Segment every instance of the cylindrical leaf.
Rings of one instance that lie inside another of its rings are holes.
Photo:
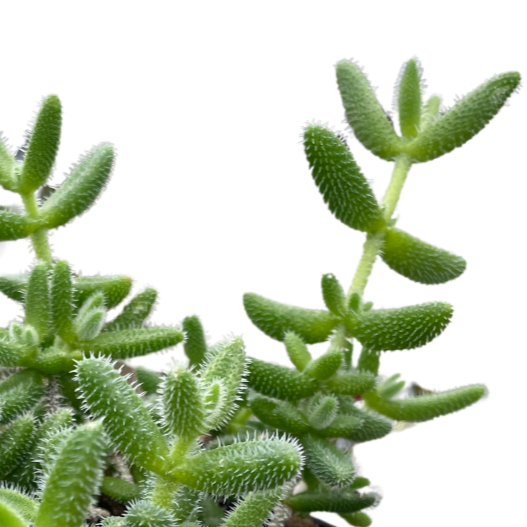
[[[303,371],[303,374],[314,378],[320,381],[328,379],[334,375],[342,364],[343,358],[343,354],[341,350],[334,348],[330,348],[326,353],[309,363]]]
[[[446,328],[452,316],[453,310],[450,304],[437,302],[392,309],[373,310],[351,319],[348,327],[353,336],[359,340],[363,345],[373,351],[379,350],[383,351],[412,349],[424,345],[439,335]]]
[[[416,136],[419,130],[422,104],[421,93],[421,67],[417,59],[413,58],[404,64],[401,73],[397,88],[397,100],[401,133],[406,138],[412,138]]]
[[[310,427],[304,415],[293,405],[287,402],[274,400],[267,397],[259,395],[254,397],[250,401],[250,407],[255,416],[262,422],[271,427],[297,435],[305,433],[309,431]]]
[[[482,398],[488,392],[484,385],[470,385],[463,387],[443,392],[397,400],[384,399],[374,392],[365,395],[364,397],[369,407],[380,413],[385,415],[395,420],[401,421],[416,422],[425,421],[460,410],[473,404]]]
[[[325,127],[317,125],[308,125],[304,132],[304,148],[314,180],[331,212],[341,221],[349,227],[363,231],[368,231],[382,225],[381,211],[370,187],[348,148],[339,137]]]
[[[283,488],[278,488],[265,491],[253,492],[249,492],[240,503],[237,504],[234,509],[230,511],[224,523],[222,523],[222,527],[260,527],[265,524],[272,511],[280,502],[283,496]]]
[[[46,228],[53,228],[63,225],[89,208],[95,201],[109,178],[113,166],[114,156],[113,147],[107,143],[95,148],[85,156],[73,170],[62,184],[48,199],[41,208],[41,217]]]
[[[71,272],[69,265],[66,261],[60,260],[55,263],[53,270],[51,285],[51,301],[53,328],[63,339],[70,340],[73,336],[73,324],[72,320],[73,312],[73,290]]]
[[[344,395],[359,395],[371,391],[375,387],[376,381],[375,375],[366,371],[351,371],[353,372],[345,373],[333,377],[327,381],[325,385],[328,390],[335,394]]]
[[[4,502],[0,498],[0,520],[3,527],[29,527],[29,523],[25,520],[19,511],[15,509],[12,505]]]
[[[325,428],[331,424],[337,415],[339,408],[339,402],[336,397],[329,395],[317,394],[310,402],[307,411],[308,420],[310,425],[317,430],[320,430]]]
[[[184,438],[193,438],[206,431],[205,418],[205,414],[199,386],[196,378],[193,373],[181,367],[171,371],[164,379],[161,388],[162,395],[161,396],[163,412],[163,420],[168,429],[171,433]]]
[[[277,398],[282,400],[293,401],[312,396],[317,391],[319,384],[316,380],[305,376],[297,371],[278,365],[265,362],[252,357],[248,367],[249,373],[247,381],[249,387],[264,395]]]
[[[137,328],[141,328],[147,318],[150,314],[157,298],[157,291],[152,288],[147,288],[136,296],[125,306],[120,314],[112,321],[105,325],[103,332]]]
[[[14,489],[6,487],[0,487],[0,504],[2,503],[10,506],[26,521],[31,522],[35,520],[37,511],[39,506],[39,503],[27,495]],[[4,527],[4,523],[2,521],[2,515],[0,512],[0,525]]]
[[[176,523],[171,512],[162,507],[146,501],[140,501],[131,505],[126,514],[124,524],[125,527],[176,527]]]
[[[0,436],[0,478],[3,479],[11,470],[15,468],[24,457],[31,446],[34,424],[34,419],[29,415],[25,415],[16,420],[7,427]]]
[[[16,191],[17,187],[17,183],[13,176],[15,161],[5,142],[5,139],[0,132],[0,185],[4,187],[7,190]]]
[[[521,78],[518,72],[510,72],[493,77],[463,98],[441,117],[420,133],[418,137],[405,148],[405,152],[411,157],[414,162],[425,162],[441,156],[464,144],[482,130],[499,111],[513,92],[518,88]]]
[[[289,357],[291,361],[298,370],[301,371],[311,362],[312,358],[308,350],[306,345],[300,337],[293,332],[288,332],[285,334],[284,343]]]
[[[39,261],[35,266],[30,274],[27,291],[25,297],[25,323],[29,324],[35,328],[42,340],[50,328],[51,309],[48,276],[48,264]]]
[[[312,344],[325,341],[339,322],[338,318],[326,311],[314,310],[288,305],[273,301],[252,293],[246,293],[243,299],[246,312],[250,319],[259,329],[272,338],[283,341],[287,332],[292,331],[302,338],[305,343]]]
[[[295,442],[277,438],[272,438],[267,440],[257,440],[238,443],[220,447],[207,451],[186,459],[173,470],[175,477],[185,485],[210,493],[225,496],[240,495],[250,491],[263,490],[275,487],[296,478],[302,466],[302,457],[298,446]]]
[[[122,479],[113,477],[104,477],[101,486],[101,493],[105,494],[118,501],[124,503],[139,498],[140,490],[138,486]]]
[[[357,527],[369,527],[372,523],[371,518],[365,513],[361,511],[351,513],[344,513],[339,515],[344,519],[351,525]]]
[[[396,272],[416,282],[427,284],[440,284],[456,278],[462,274],[467,266],[463,258],[431,245],[420,240],[399,229],[391,228],[386,231],[383,250],[381,255],[386,264]]]
[[[207,346],[204,331],[200,319],[196,316],[189,316],[184,319],[182,324],[185,337],[184,346],[184,350],[189,360],[190,365],[194,366],[198,366],[204,362],[207,351]]]
[[[183,340],[183,335],[181,331],[175,328],[167,327],[152,327],[148,328],[132,329],[102,333],[92,340],[78,343],[78,348],[86,352],[100,353],[115,359],[125,359],[144,355],[165,349],[175,345]]]
[[[50,95],[44,99],[32,130],[29,137],[29,142],[25,156],[19,180],[18,191],[25,194],[33,192],[42,186],[48,178],[51,172],[59,146],[62,119],[61,114],[61,104],[59,98],[55,95]]]
[[[285,501],[293,510],[301,512],[311,512],[320,511],[342,513],[346,513],[355,512],[372,506],[378,502],[378,495],[371,493],[361,495],[357,491],[349,490],[345,490],[337,491],[333,489],[318,489],[311,491],[304,491],[289,498]]]
[[[160,374],[150,370],[142,366],[138,366],[135,371],[138,382],[141,386],[142,390],[149,395],[153,395],[157,393],[161,380]]]
[[[351,455],[342,451],[326,439],[320,439],[308,435],[301,438],[301,442],[304,448],[304,452],[307,466],[316,477],[320,481],[332,487],[337,487],[341,488],[349,486],[355,478],[355,468],[352,462]]]
[[[357,65],[349,61],[344,60],[339,62],[336,67],[337,79],[342,100],[346,113],[347,120],[359,141],[376,155],[386,160],[391,161],[401,153],[401,140],[396,134],[385,112],[379,103],[366,77]]]
[[[106,308],[109,309],[117,305],[129,294],[132,283],[132,279],[126,276],[88,276],[84,277],[79,277],[74,279],[74,297],[76,306],[80,306],[91,296],[98,291],[104,294]]]
[[[18,275],[8,275],[0,276],[0,291],[6,295],[7,297],[19,302],[23,302],[29,278],[29,275],[25,274],[20,274]],[[0,224],[2,224],[1,216],[2,212],[0,209]]]
[[[10,211],[6,209],[0,209],[0,241],[5,241],[14,240],[27,237],[39,227],[40,223],[36,220],[32,220],[27,217]]]
[[[68,436],[59,452],[49,472],[42,495],[42,499],[35,523],[35,527],[77,527],[84,522],[94,494],[98,491],[102,480],[106,449],[103,432],[102,424],[98,422],[92,422],[80,426]]]
[[[336,316],[343,316],[347,311],[346,300],[346,296],[341,285],[333,274],[325,274],[322,278],[322,290],[324,302],[329,310]]]
[[[148,470],[163,473],[165,466],[164,458],[168,455],[168,447],[159,429],[148,412],[141,399],[127,381],[106,360],[90,358],[79,362],[77,366],[77,378],[80,388],[80,395],[93,416],[104,418],[104,425],[108,434],[122,452],[131,458],[133,462]]]

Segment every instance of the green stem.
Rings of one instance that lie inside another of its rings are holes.
[[[382,202],[384,209],[384,217],[386,221],[390,221],[397,204],[408,173],[412,163],[410,159],[407,155],[403,154],[397,158],[391,180],[388,187]]]
[[[35,250],[36,258],[52,264],[52,257],[47,235],[47,229],[43,228],[38,229],[30,235],[34,250]],[[26,194],[21,194],[21,195],[25,209],[29,217],[33,219],[38,219],[40,217],[36,200],[33,193]]]
[[[154,488],[151,496],[151,500],[154,504],[169,510],[171,509],[173,504],[176,493],[180,485],[181,484],[163,476],[157,475]]]

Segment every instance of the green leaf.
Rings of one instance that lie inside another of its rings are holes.
[[[109,477],[103,477],[100,492],[118,501],[124,503],[139,498],[140,490],[138,486],[134,484],[119,478]]]
[[[43,186],[49,177],[59,148],[62,118],[61,113],[61,104],[59,98],[55,95],[50,95],[44,99],[29,138],[29,144],[25,156],[19,180],[18,191],[25,194],[31,193]]]
[[[126,527],[176,527],[176,523],[171,512],[162,507],[146,501],[139,501],[130,506],[126,513],[124,525]]]
[[[181,331],[175,328],[167,327],[148,327],[150,328],[132,329],[102,333],[92,340],[79,343],[77,348],[85,352],[101,353],[106,356],[116,359],[123,359],[141,356],[168,348],[175,345],[183,340],[183,335]]]
[[[513,92],[518,88],[521,78],[518,72],[510,72],[493,77],[460,100],[449,110],[433,123],[420,133],[418,137],[405,148],[405,152],[410,156],[414,162],[425,162],[441,156],[464,144],[482,130],[499,111]]]
[[[389,399],[393,397],[403,389],[405,385],[405,381],[397,381],[401,374],[396,374],[383,381],[377,388],[377,392],[381,398]]]
[[[322,429],[316,431],[317,435],[324,437],[336,438],[341,437],[349,437],[361,428],[363,422],[361,418],[354,416],[341,413],[338,413],[331,422],[331,423]]]
[[[96,292],[90,297],[84,303],[80,308],[73,324],[73,329],[79,340],[93,340],[98,336],[103,326],[106,314],[105,301],[104,294],[100,292]]]
[[[352,483],[355,478],[355,468],[352,462],[351,454],[343,451],[338,448],[326,439],[321,439],[306,435],[300,440],[303,446],[306,459],[306,465],[317,478],[321,482],[332,487],[342,488],[347,487]]]
[[[344,519],[351,525],[357,527],[369,527],[372,523],[371,518],[365,513],[361,511],[351,513],[344,513],[339,515]]]
[[[373,493],[361,494],[353,490],[343,490],[337,491],[334,489],[318,489],[311,491],[304,491],[289,498],[285,501],[293,510],[306,513],[320,511],[328,512],[345,513],[355,512],[375,505],[379,499],[378,495]]]
[[[10,275],[0,276],[0,291],[6,295],[9,298],[19,302],[24,302],[25,292],[27,288],[28,279],[28,275],[18,274],[20,275]],[[2,212],[0,209],[0,224],[3,224],[1,217]]]
[[[380,209],[369,185],[359,168],[346,144],[335,134],[323,126],[317,125],[308,125],[304,131],[304,147],[307,159],[314,179],[328,207],[335,217],[349,227],[363,231],[368,231],[382,225],[382,217]]]
[[[38,509],[39,503],[27,495],[14,489],[6,487],[0,487],[0,508],[2,503],[9,506],[21,516],[25,520],[29,522],[34,521]],[[2,520],[2,514],[0,511],[0,520]],[[4,526],[4,523],[0,521],[0,525]]]
[[[334,348],[330,348],[326,353],[309,363],[303,371],[303,374],[314,378],[320,381],[328,379],[334,375],[342,364],[343,358],[343,353],[340,349]]]
[[[373,375],[377,375],[379,370],[380,362],[380,351],[368,349],[366,346],[363,346],[359,358],[357,366],[357,370],[372,373]]]
[[[417,136],[420,127],[421,109],[422,102],[421,97],[421,67],[417,59],[413,58],[404,64],[401,73],[397,88],[397,98],[400,128],[404,138],[413,138]]]
[[[420,240],[399,229],[391,228],[386,231],[382,254],[382,258],[389,267],[400,274],[414,281],[425,284],[440,284],[456,278],[462,274],[467,266],[463,258],[431,245]]]
[[[20,365],[20,359],[23,359],[26,355],[23,349],[19,345],[13,344],[8,342],[6,336],[0,336],[0,366],[7,367],[15,367]]]
[[[264,396],[258,395],[250,399],[250,406],[251,410],[260,421],[269,426],[295,435],[299,435],[309,431],[310,427],[304,415],[292,404],[287,402],[274,400]]]
[[[49,267],[47,263],[43,262],[38,262],[31,272],[25,297],[25,323],[34,327],[42,340],[50,329],[51,315],[50,295],[48,275]]]
[[[10,422],[18,416],[32,409],[44,394],[43,376],[32,370],[23,370],[12,375],[5,381],[0,384],[0,426]]]
[[[15,192],[17,187],[17,183],[13,176],[15,162],[14,158],[5,142],[5,137],[4,139],[0,133],[0,185],[4,187],[7,190]]]
[[[159,429],[153,420],[144,404],[131,385],[112,366],[107,360],[91,358],[79,361],[77,367],[77,375],[76,379],[80,388],[80,395],[91,414],[98,418],[104,418],[104,428],[117,447],[135,463],[148,470],[163,474],[165,467],[165,459],[168,455],[168,447]]]
[[[135,372],[138,382],[141,386],[142,390],[148,395],[152,395],[156,394],[158,389],[161,382],[161,378],[159,374],[146,368],[142,366],[137,366]]]
[[[297,476],[302,466],[302,458],[297,444],[293,441],[273,437],[266,440],[257,440],[242,442],[216,448],[187,458],[173,469],[173,474],[181,483],[208,493],[224,496],[237,496],[251,491],[264,490],[281,485]]]
[[[343,316],[347,311],[346,300],[346,296],[341,285],[333,274],[325,274],[322,278],[322,290],[324,302],[330,312],[337,316]]]
[[[200,319],[196,316],[189,316],[184,319],[182,325],[185,336],[184,346],[184,350],[189,360],[190,366],[199,366],[204,362],[207,352],[207,346],[204,331]]]
[[[0,209],[0,241],[6,241],[15,240],[27,237],[40,227],[41,225],[39,220],[32,220],[27,217],[10,211],[6,209]]]
[[[26,415],[21,417],[6,427],[0,436],[0,479],[2,479],[23,460],[32,443],[32,439],[34,423],[33,416]]]
[[[315,379],[311,379],[296,371],[282,366],[265,362],[251,357],[248,367],[249,374],[247,381],[248,386],[261,394],[287,401],[295,401],[303,398],[312,396],[317,391],[319,384]]]
[[[117,305],[129,294],[132,284],[132,279],[126,276],[87,276],[74,279],[74,296],[76,305],[80,306],[91,296],[98,291],[104,294],[106,308],[109,309]]]
[[[64,340],[69,341],[74,337],[73,330],[73,289],[71,271],[68,262],[61,260],[55,263],[53,270],[51,285],[51,302],[52,324],[54,329]]]
[[[342,395],[359,395],[370,391],[375,387],[376,381],[376,376],[368,371],[352,371],[335,376],[325,382],[325,387],[332,393]]]
[[[373,392],[364,395],[364,399],[371,408],[378,412],[398,421],[416,422],[425,421],[463,409],[475,403],[488,393],[484,385],[470,385],[463,387],[443,392],[397,400],[383,399],[377,393]]]
[[[15,509],[12,505],[4,502],[0,498],[0,520],[2,527],[29,527],[29,524],[25,521],[20,512]]]
[[[294,366],[300,371],[301,371],[311,362],[312,358],[303,340],[293,332],[286,332],[284,339],[284,343],[289,357]]]
[[[359,67],[350,61],[344,60],[337,63],[336,69],[338,86],[346,113],[346,117],[358,140],[368,149],[380,158],[391,161],[402,152],[402,144],[400,139],[396,134],[385,112],[379,103],[369,82]]]
[[[332,423],[337,415],[339,408],[339,402],[337,398],[331,395],[325,395],[321,393],[318,393],[310,400],[306,411],[309,424],[313,428],[317,430],[324,429]]]
[[[137,328],[141,328],[153,309],[157,296],[157,291],[152,288],[148,288],[143,291],[131,299],[131,301],[125,306],[120,314],[113,320],[104,326],[102,332]]]
[[[93,204],[108,180],[113,166],[114,158],[113,147],[107,143],[96,147],[83,158],[62,184],[47,200],[40,209],[42,219],[45,227],[49,229],[63,225],[84,212]]]
[[[102,424],[98,422],[91,422],[80,426],[70,434],[64,442],[49,472],[42,495],[42,500],[35,523],[35,527],[77,527],[84,523],[94,494],[98,491],[102,480],[106,449]]]
[[[181,367],[172,370],[165,378],[161,386],[161,396],[163,421],[168,430],[173,434],[185,438],[193,438],[202,433],[207,432],[205,421],[205,411],[198,382],[193,373]]]
[[[280,502],[284,494],[284,488],[278,488],[265,491],[254,492],[250,492],[244,497],[243,501],[237,503],[235,507],[229,512],[225,521],[221,527],[260,527],[265,524],[272,511]]]
[[[384,416],[374,412],[357,408],[357,407],[346,408],[347,415],[355,418],[360,421],[360,426],[344,436],[345,437],[357,443],[379,439],[389,434],[393,428],[392,422]],[[336,426],[338,417],[337,417],[331,427]]]
[[[422,133],[439,118],[439,114],[441,103],[441,98],[436,95],[432,95],[428,100],[422,108],[420,126],[420,133]]]
[[[349,320],[348,329],[363,345],[373,351],[383,351],[411,349],[421,346],[429,342],[441,333],[446,328],[452,316],[453,310],[450,304],[438,302],[433,302],[413,306],[391,309],[372,310]]]
[[[279,303],[252,293],[246,293],[243,298],[246,312],[251,320],[259,329],[272,338],[283,341],[287,332],[291,331],[297,334],[307,344],[311,344],[326,341],[337,324],[339,320],[327,311],[313,310]]]

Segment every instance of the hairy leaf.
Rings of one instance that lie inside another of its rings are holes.
[[[113,320],[104,326],[102,332],[137,328],[141,328],[153,309],[157,296],[157,291],[152,288],[147,288],[136,296],[125,306],[120,314]]]
[[[183,330],[185,335],[184,350],[189,360],[190,365],[195,366],[199,366],[204,362],[207,352],[207,346],[204,331],[200,319],[196,316],[188,316],[183,321]]]
[[[320,511],[342,513],[346,513],[355,512],[372,506],[377,503],[379,496],[373,493],[361,494],[353,490],[318,489],[311,491],[305,491],[288,498],[285,502],[294,510],[300,512],[311,512]]]
[[[330,348],[326,353],[309,363],[303,371],[303,374],[314,378],[320,381],[328,379],[334,375],[342,364],[343,358],[343,354],[341,350],[334,348]]]
[[[305,433],[309,431],[310,427],[304,415],[292,404],[287,402],[274,400],[265,396],[257,395],[250,400],[250,407],[255,416],[262,422],[271,427],[297,435]]]
[[[279,488],[264,491],[254,492],[249,492],[243,499],[243,501],[237,503],[234,509],[230,511],[222,527],[260,527],[265,524],[272,511],[280,502],[283,497],[284,492],[283,488]]]
[[[37,220],[32,220],[26,217],[6,209],[0,209],[0,241],[5,241],[14,240],[27,237],[36,230],[40,226],[40,222]]]
[[[413,58],[404,64],[401,73],[397,88],[397,99],[400,127],[403,137],[408,138],[412,138],[416,136],[420,127],[421,107],[422,103],[421,96],[421,67],[417,59]]]
[[[284,339],[284,343],[289,357],[294,366],[300,371],[302,371],[309,364],[312,359],[311,355],[308,350],[306,345],[300,337],[293,332],[286,332]]]
[[[50,317],[51,307],[48,277],[49,268],[47,263],[39,262],[34,267],[29,277],[28,285],[25,297],[25,323],[29,324],[35,328],[41,339],[46,335],[50,328]]]

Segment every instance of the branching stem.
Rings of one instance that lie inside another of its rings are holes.
[[[43,228],[40,228],[30,235],[33,247],[37,258],[46,262],[52,263],[52,258],[47,233],[47,229]],[[33,192],[25,194],[21,194],[21,195],[25,209],[30,218],[35,219],[39,219],[39,213],[37,203]]]

